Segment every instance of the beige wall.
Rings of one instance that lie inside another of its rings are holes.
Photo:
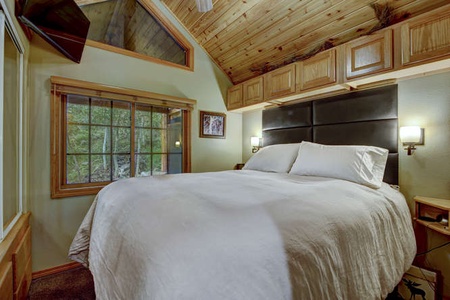
[[[418,125],[425,128],[425,146],[417,146],[418,150],[411,156],[407,156],[403,147],[399,144],[400,157],[399,162],[399,180],[402,192],[413,210],[413,197],[417,195],[447,199],[450,201],[450,72],[446,73],[399,82],[398,89],[399,126],[412,125]],[[251,157],[250,136],[261,135],[262,109],[243,113],[243,162],[247,161]],[[445,294],[450,296],[450,246],[435,251],[427,256],[429,266],[442,271],[446,281],[445,286]],[[429,247],[438,246],[449,239],[430,231],[429,238]]]
[[[33,245],[33,271],[41,270],[68,262],[67,256],[68,248],[79,226],[94,197],[83,197],[54,200],[50,199],[50,85],[49,76],[60,76],[110,85],[124,87],[189,98],[198,100],[192,116],[192,171],[196,172],[232,169],[235,164],[241,161],[242,153],[242,114],[227,113],[226,139],[199,139],[198,110],[225,112],[224,98],[230,82],[199,46],[190,38],[191,43],[195,46],[195,72],[165,66],[90,47],[86,47],[80,64],[76,64],[64,57],[48,44],[38,37],[34,37],[32,44],[29,65],[29,134],[28,141],[29,169],[28,173],[29,183],[28,189],[30,209],[32,213]],[[156,4],[173,20],[164,7],[157,0]],[[181,32],[185,31],[178,26]]]

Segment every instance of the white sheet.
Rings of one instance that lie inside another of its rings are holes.
[[[411,264],[416,251],[410,213],[402,195],[385,184],[377,190],[342,180],[243,170],[211,173],[186,174],[122,180],[105,187],[99,194],[73,242],[69,254],[72,259],[85,262],[87,252],[98,299],[244,299],[248,300],[315,299],[382,299],[391,291]]]

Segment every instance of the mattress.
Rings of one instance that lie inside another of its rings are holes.
[[[411,264],[416,252],[411,216],[404,197],[397,191],[386,184],[377,189],[337,179],[242,170],[204,173],[168,175],[120,180],[109,185],[100,191],[85,218],[69,250],[69,256],[90,268],[94,278],[97,299],[278,299],[383,299],[394,288]]]

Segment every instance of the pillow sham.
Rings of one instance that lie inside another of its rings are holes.
[[[373,188],[380,188],[382,183],[388,155],[388,149],[371,146],[330,146],[307,142],[302,142],[299,147],[299,153],[289,173],[291,174],[315,176],[328,177],[347,180],[361,184]]]
[[[278,144],[267,146],[262,148],[252,156],[242,169],[244,170],[255,170],[267,172],[288,173],[292,166],[297,156],[299,149],[300,143],[294,143],[290,144]]]

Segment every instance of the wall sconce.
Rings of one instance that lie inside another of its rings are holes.
[[[181,142],[177,140],[176,142],[175,140],[175,146],[176,148],[180,148],[181,144]]]
[[[400,127],[400,139],[404,145],[408,146],[407,147],[403,149],[407,150],[407,154],[410,155],[416,150],[415,146],[418,145],[423,145],[424,131],[424,129],[419,127],[420,126],[403,126],[405,127]]]
[[[261,139],[258,137],[251,137],[251,143],[252,149],[252,153],[256,153],[261,147]]]

